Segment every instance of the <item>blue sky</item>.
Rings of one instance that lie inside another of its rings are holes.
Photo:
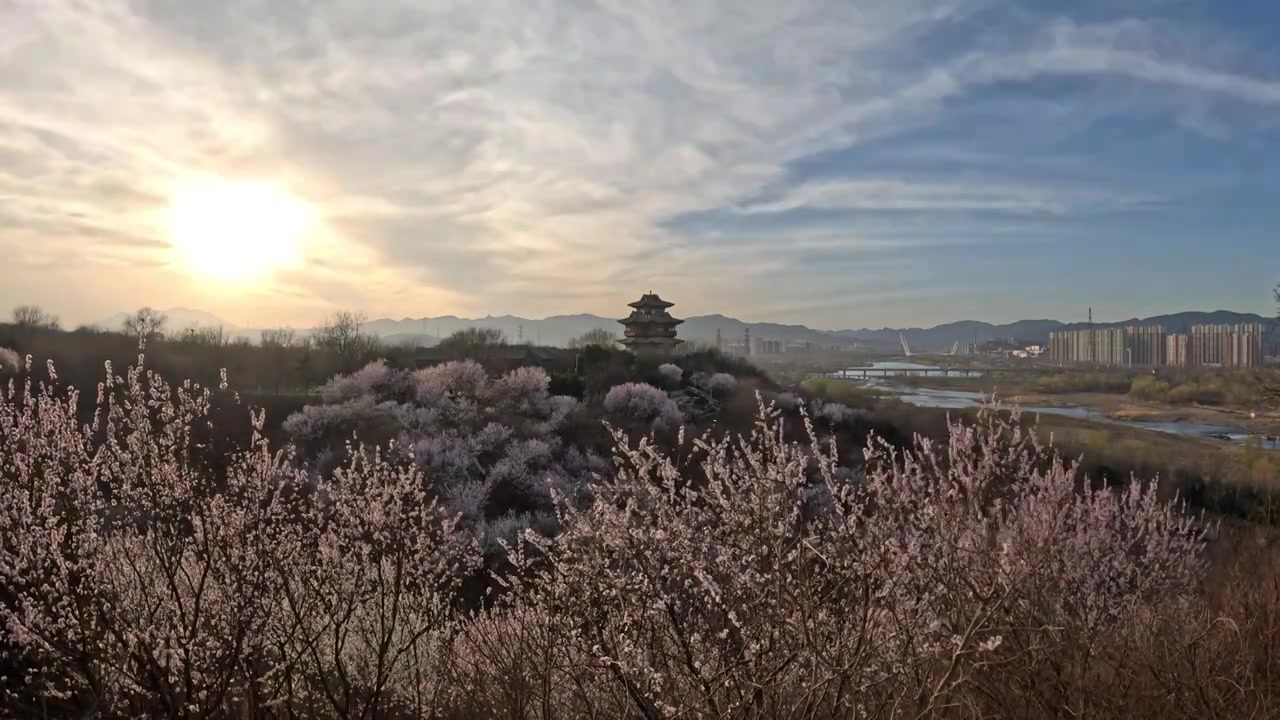
[[[360,307],[375,316],[612,313],[649,288],[678,303],[677,314],[715,313],[832,328],[1046,317],[1120,319],[1190,308],[1271,312],[1270,291],[1280,273],[1280,5],[1267,0],[1012,2],[993,0],[653,0],[498,0],[494,2],[299,0],[12,0],[0,7],[0,51],[0,254],[8,265],[0,306],[34,301],[76,323],[144,305],[202,307],[238,324],[308,324],[337,308]],[[233,284],[183,260],[165,218],[177,191],[192,176],[283,187],[314,215],[293,262]]]

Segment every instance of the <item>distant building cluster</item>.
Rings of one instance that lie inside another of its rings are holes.
[[[1265,330],[1261,322],[1232,325],[1194,325],[1189,334],[1167,334],[1162,326],[1135,326],[1050,332],[1049,356],[1055,362],[1128,367],[1207,367],[1244,368],[1261,366],[1264,361],[1263,345]]]
[[[825,346],[806,341],[789,341],[777,339],[744,336],[736,340],[720,339],[716,347],[726,354],[751,356],[809,353],[827,350],[848,350],[849,346],[839,345]]]

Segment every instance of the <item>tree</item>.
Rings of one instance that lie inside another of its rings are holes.
[[[578,349],[593,347],[613,348],[617,343],[617,337],[604,328],[595,328],[571,340],[569,344],[569,348]]]
[[[286,348],[291,347],[295,344],[296,338],[296,332],[290,328],[277,328],[265,330],[261,333],[260,345],[267,348]]]
[[[231,339],[223,327],[203,327],[192,325],[182,330],[175,339],[180,342],[215,347],[225,347],[231,343]]]
[[[14,351],[4,347],[0,347],[0,373],[7,372],[17,372],[22,365],[21,357]]]
[[[340,372],[351,372],[360,366],[368,354],[376,350],[378,343],[376,339],[364,333],[362,328],[369,318],[363,312],[342,310],[337,312],[325,321],[324,325],[315,332],[314,341],[317,348],[331,353],[336,357]]]
[[[311,476],[271,449],[258,432],[217,479],[202,460],[201,431],[213,422],[211,390],[186,383],[174,388],[137,365],[115,382],[100,387],[95,432],[83,431],[75,403],[28,385],[17,398],[0,393],[0,525],[1,647],[0,700],[11,716],[163,717],[263,717],[425,717],[438,715],[432,692],[456,590],[477,562],[476,547],[427,493],[423,473],[370,449],[358,449],[324,493],[311,493]],[[46,437],[34,443],[29,433],[37,430]]]
[[[605,398],[603,404],[605,410],[612,418],[636,421],[656,427],[678,427],[684,419],[677,404],[665,391],[644,383],[626,383],[612,387]]]
[[[551,488],[563,496],[579,496],[594,473],[605,469],[602,459],[567,442],[563,430],[580,408],[575,398],[550,394],[550,378],[541,367],[521,367],[494,378],[475,360],[454,361],[414,371],[393,368],[380,359],[353,373],[336,376],[319,389],[324,404],[310,405],[289,416],[282,427],[298,445],[298,459],[338,457],[348,448],[353,436],[364,442],[391,439],[431,477],[432,492],[476,534],[490,556],[502,555],[499,540],[511,541],[522,527],[553,527]]]
[[[167,320],[167,316],[149,307],[143,307],[127,318],[124,323],[124,330],[127,334],[137,337],[143,341],[162,336]]]
[[[139,365],[100,387],[94,424],[86,429],[70,389],[21,384],[0,395],[0,642],[0,700],[14,717],[772,717],[942,720],[957,717],[1280,717],[1276,566],[1263,554],[1209,576],[1206,562],[1231,547],[1209,537],[1211,527],[1160,500],[1157,484],[1134,478],[1118,489],[1094,482],[997,407],[948,424],[945,438],[900,448],[874,438],[857,466],[842,466],[839,450],[805,423],[805,441],[788,441],[777,410],[763,406],[751,435],[704,436],[667,452],[647,436],[629,440],[618,431],[611,465],[558,441],[576,403],[549,395],[546,373],[525,367],[494,379],[475,363],[453,363],[408,373],[377,363],[325,386],[330,403],[292,417],[293,431],[321,434],[355,414],[393,420],[396,447],[365,447],[336,432],[348,455],[326,474],[305,458],[273,449],[259,432],[227,457],[211,457],[203,436],[214,425],[214,390],[187,383],[174,387]],[[475,538],[499,540],[506,562],[483,566]],[[498,515],[514,492],[535,503]]]
[[[437,348],[451,359],[472,359],[482,363],[495,359],[501,350],[508,345],[505,335],[499,329],[470,327],[456,332],[441,341]]]
[[[290,356],[304,355],[309,351],[299,345],[295,331],[290,328],[283,327],[264,330],[260,337],[260,345],[266,358],[267,366],[264,373],[274,396],[278,396],[288,374],[298,369],[298,365],[289,363]],[[307,385],[305,379],[297,385]]]
[[[1265,404],[1272,405],[1280,404],[1280,379],[1277,375],[1276,371],[1268,368],[1262,368],[1255,373],[1255,382],[1258,395]],[[1280,324],[1280,284],[1273,289],[1273,297],[1277,306],[1277,323]],[[1264,355],[1266,349],[1264,345]]]
[[[59,318],[34,305],[22,305],[15,308],[12,313],[13,321],[16,326],[27,328],[39,328],[60,329],[60,323]]]

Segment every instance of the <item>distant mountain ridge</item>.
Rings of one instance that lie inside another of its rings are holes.
[[[899,334],[904,335],[914,352],[948,351],[954,345],[1010,337],[1033,343],[1047,344],[1050,331],[1087,328],[1087,323],[1069,323],[1048,319],[1027,319],[1001,325],[969,320],[953,322],[927,328],[889,328],[828,331],[810,328],[803,325],[748,322],[718,314],[688,317],[679,328],[679,336],[685,340],[714,341],[718,333],[726,343],[739,342],[749,329],[751,337],[794,342],[810,342],[825,346],[863,346],[869,349],[890,351],[900,348]],[[501,330],[509,340],[560,346],[594,329],[603,329],[620,335],[622,329],[616,319],[589,314],[575,314],[533,319],[509,315],[463,318],[451,315],[431,318],[374,319],[365,324],[365,331],[393,343],[432,344],[438,339],[470,326]],[[1187,333],[1194,324],[1229,324],[1263,322],[1273,342],[1278,333],[1276,320],[1253,313],[1218,311],[1190,311],[1121,321],[1093,323],[1096,328],[1121,327],[1131,325],[1161,325],[1169,332]],[[186,308],[165,309],[170,331],[192,326],[225,328],[230,334],[257,339],[262,329],[239,328],[208,312]],[[129,313],[118,313],[96,324],[106,329],[120,329]],[[305,335],[314,329],[299,329]]]
[[[238,330],[234,325],[211,313],[200,310],[182,307],[177,307],[161,311],[167,317],[166,328],[171,331],[194,326],[199,327],[223,327],[229,331]],[[100,328],[110,330],[118,330],[122,328],[127,320],[136,313],[121,312],[92,324]]]
[[[978,321],[960,321],[927,328],[841,330],[833,332],[835,336],[888,346],[899,343],[899,334],[904,335],[914,351],[945,351],[958,342],[962,345],[1000,338],[1014,338],[1034,343],[1046,344],[1052,331],[1088,329],[1088,322],[1065,323],[1055,320],[1040,319],[1019,321],[999,325]],[[1276,320],[1253,313],[1219,310],[1215,311],[1191,311],[1108,322],[1095,322],[1092,327],[1101,328],[1160,325],[1169,333],[1188,333],[1194,324],[1223,324],[1262,323],[1267,326],[1268,336],[1273,339],[1277,333]]]

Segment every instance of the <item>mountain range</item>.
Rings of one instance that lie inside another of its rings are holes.
[[[687,317],[679,329],[679,336],[687,340],[714,341],[718,332],[725,342],[739,342],[749,328],[752,337],[793,342],[810,342],[823,347],[861,347],[871,350],[892,350],[900,348],[900,335],[906,338],[913,352],[948,351],[953,345],[1007,338],[1045,345],[1051,331],[1085,329],[1088,323],[1068,323],[1047,319],[1028,319],[1000,325],[977,321],[959,321],[926,328],[901,328],[822,330],[800,325],[747,322],[720,314]],[[591,330],[600,329],[621,334],[617,319],[588,314],[575,314],[533,319],[509,315],[462,319],[453,315],[430,318],[374,319],[366,323],[363,330],[390,343],[430,345],[456,331],[471,327],[499,329],[512,341],[561,346]],[[1169,333],[1186,333],[1193,324],[1229,324],[1259,322],[1266,324],[1271,341],[1280,333],[1274,319],[1253,314],[1221,310],[1209,312],[1192,311],[1119,321],[1094,323],[1094,328],[1121,327],[1131,325],[1161,325]],[[188,327],[222,327],[232,334],[256,340],[262,329],[239,328],[210,313],[188,308],[173,308],[162,312],[168,317],[167,328],[172,331]],[[119,329],[130,314],[118,313],[95,324],[104,329]],[[303,335],[314,329],[300,329]]]

